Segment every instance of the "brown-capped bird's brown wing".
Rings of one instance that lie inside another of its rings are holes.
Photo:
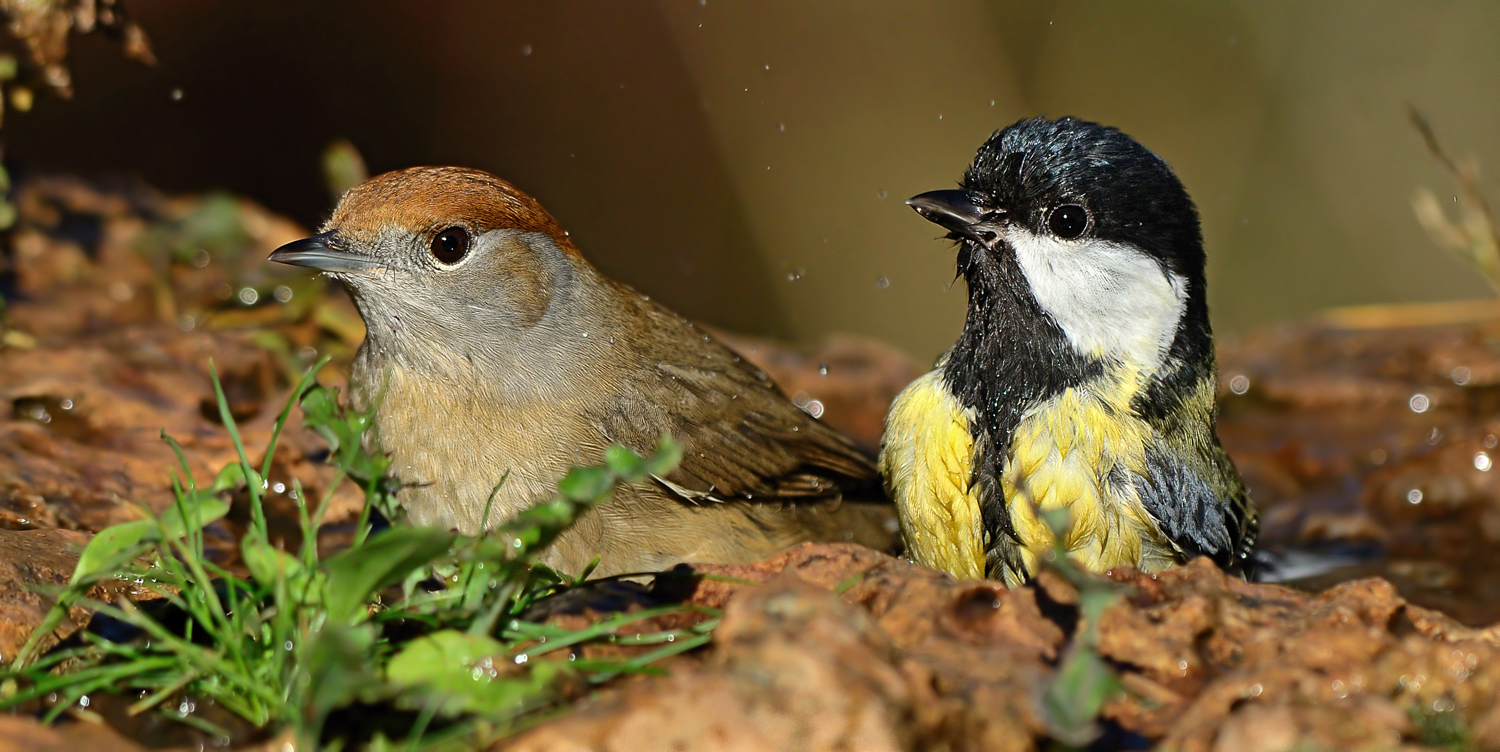
[[[624,377],[619,402],[600,419],[600,429],[607,437],[640,451],[649,451],[663,435],[671,435],[684,443],[684,457],[678,469],[664,479],[689,498],[773,500],[878,494],[878,469],[847,438],[828,428],[791,403],[767,375],[682,318],[652,303],[643,302],[638,312],[648,323],[643,357]]]

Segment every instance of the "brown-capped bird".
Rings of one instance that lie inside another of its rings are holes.
[[[556,484],[572,466],[598,463],[614,441],[645,454],[666,434],[683,442],[684,458],[673,474],[617,492],[612,500],[587,514],[549,548],[543,563],[574,574],[599,554],[598,575],[663,569],[680,562],[757,560],[807,540],[852,540],[883,549],[894,543],[894,508],[879,500],[879,476],[873,464],[847,440],[792,404],[766,376],[692,323],[588,264],[554,218],[535,200],[490,173],[451,167],[418,167],[380,175],[348,191],[320,233],[276,250],[270,260],[322,270],[347,286],[368,330],[351,371],[351,398],[356,409],[374,408],[373,446],[392,455],[404,515],[413,523],[476,533],[493,490],[492,526],[555,494]]]

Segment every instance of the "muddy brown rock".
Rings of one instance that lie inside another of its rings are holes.
[[[31,718],[0,715],[0,752],[77,752],[81,750],[91,750],[95,752],[136,752],[145,748],[115,733],[107,724],[81,722],[45,726]]]
[[[579,711],[507,742],[506,750],[775,749],[1027,750],[1044,748],[1050,731],[1039,705],[1063,647],[1081,632],[1068,583],[1048,576],[1038,585],[1006,591],[995,583],[964,583],[905,562],[850,546],[810,544],[758,565],[698,568],[721,578],[703,581],[692,602],[725,607],[725,619],[700,664],[675,667],[671,676],[631,682],[582,705]],[[1122,569],[1109,575],[1120,597],[1098,624],[1099,646],[1126,690],[1104,707],[1110,744],[1209,752],[1303,749],[1424,749],[1451,743],[1474,749],[1500,749],[1500,631],[1473,628],[1404,601],[1390,583],[1376,579],[1353,581],[1319,594],[1228,578],[1205,559],[1155,576]]]
[[[210,359],[216,365],[252,461],[259,462],[279,409],[306,359],[293,353],[300,347],[348,353],[347,332],[335,332],[352,313],[340,296],[323,296],[321,280],[297,298],[290,287],[307,281],[269,276],[263,256],[277,244],[301,235],[299,227],[236,199],[168,199],[143,188],[104,190],[74,179],[52,178],[30,182],[14,198],[21,214],[5,266],[14,274],[16,295],[6,303],[0,338],[0,529],[59,528],[92,532],[139,516],[138,503],[159,511],[172,501],[172,474],[183,475],[174,451],[162,438],[163,431],[181,443],[191,475],[202,485],[238,456],[220,422],[209,375]],[[294,411],[280,448],[281,490],[271,489],[272,501],[285,496],[293,476],[316,494],[333,476],[320,460],[323,442],[300,427],[300,415]],[[345,488],[326,518],[334,522],[358,510],[359,493]],[[250,307],[243,300],[271,301]]]
[[[1359,576],[1380,575],[1392,581],[1408,597],[1477,625],[1500,621],[1500,499],[1500,363],[1500,302],[1474,302],[1347,309],[1220,344],[1221,438],[1242,472],[1262,511],[1262,544],[1274,550],[1307,548],[1355,551],[1358,562],[1304,584],[1312,590]]]
[[[805,546],[761,564],[747,567],[703,567],[701,571],[765,584],[754,587],[707,580],[693,602],[724,605],[726,615],[703,665],[637,684],[599,703],[505,744],[505,749],[890,750],[964,748],[1024,751],[1039,723],[1030,695],[1045,655],[1053,655],[1063,635],[1042,617],[1029,590],[1006,592],[991,584],[960,583],[944,576],[852,545]],[[844,585],[841,598],[830,590]]]
[[[11,661],[51,609],[54,599],[42,591],[47,588],[62,588],[70,579],[80,551],[87,542],[88,536],[74,532],[59,530],[14,531],[0,530],[0,661]],[[88,613],[81,608],[73,610],[55,632],[51,642],[64,638],[88,621]]]

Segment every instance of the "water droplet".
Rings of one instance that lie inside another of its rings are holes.
[[[286,492],[286,486],[283,482],[279,482],[279,481],[272,484],[271,489],[274,493],[281,494]]]
[[[825,363],[820,363],[818,368],[818,372],[820,376],[826,377],[828,375],[829,369],[828,365]]]
[[[805,273],[805,269],[799,266],[794,268],[787,276],[788,281],[792,281],[793,282],[801,279]]]
[[[1430,400],[1426,394],[1418,393],[1412,396],[1409,401],[1409,406],[1412,411],[1416,413],[1423,413],[1429,409],[1430,405]]]
[[[816,419],[821,418],[825,411],[825,407],[821,401],[815,399],[809,401],[803,408],[810,416]]]
[[[195,318],[192,315],[184,314],[178,317],[177,325],[181,332],[190,332],[195,328],[196,324]]]
[[[524,664],[528,661],[529,655],[523,653],[516,656],[514,660],[516,665],[520,665]]]
[[[883,189],[877,190],[877,197],[881,200],[886,199],[888,195],[887,191]]]
[[[207,267],[211,262],[211,255],[206,249],[198,249],[194,254],[191,260],[192,266],[199,269]]]
[[[937,117],[938,120],[943,120],[943,116],[940,112]]]
[[[304,346],[298,350],[298,356],[305,360],[310,360],[315,359],[318,355],[317,349],[311,346]]]
[[[1487,434],[1482,441],[1483,445],[1488,449],[1493,449],[1500,445],[1500,438],[1493,434]]]
[[[1450,376],[1454,384],[1461,386],[1467,385],[1471,379],[1472,375],[1471,371],[1468,367],[1462,366],[1458,366],[1451,370]]]
[[[587,332],[583,332],[581,336],[586,339],[587,337],[588,339],[588,334]]]
[[[1474,458],[1474,467],[1481,472],[1487,472],[1492,469],[1492,461],[1488,454],[1484,452],[1478,452]]]
[[[259,298],[259,293],[252,287],[244,287],[239,290],[237,296],[241,303],[248,306],[256,303]]]
[[[783,132],[786,130],[786,126],[784,122],[782,122],[777,124],[777,129],[779,132]]]
[[[1369,454],[1369,461],[1373,464],[1378,466],[1383,464],[1387,461],[1388,457],[1386,450],[1379,448],[1372,450]]]
[[[1231,392],[1237,395],[1245,395],[1250,387],[1250,381],[1248,377],[1242,374],[1237,374],[1231,378],[1229,385]]]
[[[765,71],[769,71],[770,70],[770,66],[767,64],[766,63],[763,67],[763,68]]]
[[[117,302],[125,302],[131,300],[134,296],[135,292],[131,285],[123,281],[118,281],[110,286],[109,291],[110,297]]]
[[[615,342],[615,338],[613,337],[609,337],[608,340],[607,340],[609,344],[614,344]]]
[[[520,49],[520,53],[523,57],[530,56],[533,52],[533,48],[531,44],[523,44]]]
[[[170,99],[175,102],[177,101],[181,101],[184,95],[184,90],[180,87],[174,87],[170,92]]]
[[[287,303],[293,298],[293,292],[291,288],[285,285],[281,285],[274,288],[273,295],[276,300],[282,303]]]
[[[1420,504],[1423,499],[1423,492],[1419,489],[1410,489],[1406,496],[1408,503],[1415,505]]]
[[[883,290],[888,288],[890,284],[888,278],[883,276],[879,276],[876,280],[876,285],[877,289]]]
[[[993,108],[996,104],[996,100],[992,99],[989,100],[989,106]]]

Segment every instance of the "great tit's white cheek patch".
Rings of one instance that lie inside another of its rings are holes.
[[[1005,235],[1040,307],[1059,325],[1075,349],[1084,355],[1110,357],[1134,364],[1149,373],[1160,367],[1175,337],[1187,300],[1186,280],[1164,270],[1153,258],[1128,245],[1098,240],[1064,240],[1011,227]]]

